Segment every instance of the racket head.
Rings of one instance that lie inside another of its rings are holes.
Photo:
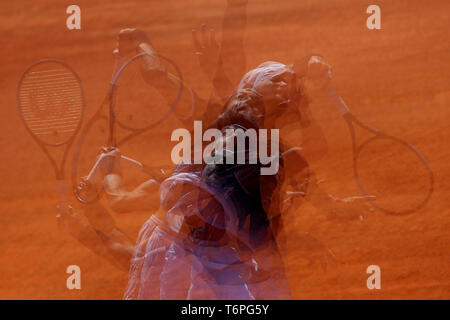
[[[135,134],[147,131],[155,127],[168,118],[175,108],[181,97],[183,89],[183,80],[182,75],[178,67],[174,61],[163,55],[155,53],[154,54],[140,53],[131,58],[122,64],[118,71],[114,73],[109,93],[110,97],[110,129],[111,135],[115,134],[114,125]],[[151,81],[156,81],[148,77],[162,75],[157,71],[144,73],[142,68],[154,63],[160,63],[160,60],[167,62],[175,72],[180,80],[178,91],[173,102],[168,101],[152,86]],[[117,141],[117,147],[126,140],[118,140],[114,137],[110,137],[109,141]]]
[[[374,137],[367,140],[358,147],[355,152],[354,163],[354,175],[360,190],[367,198],[373,206],[387,214],[399,216],[411,214],[423,208],[428,202],[434,190],[434,177],[431,169],[425,157],[412,145],[398,138],[378,133],[379,134]]]
[[[154,99],[153,94],[159,95],[144,79],[140,68],[141,59],[150,54],[142,53],[127,59],[121,58],[119,52],[115,49],[115,64],[111,84],[107,96],[99,109],[83,129],[76,145],[72,163],[72,185],[75,196],[81,203],[88,204],[98,201],[101,197],[101,190],[93,190],[81,177],[80,173],[87,175],[95,162],[100,147],[105,145],[104,135],[108,136],[105,144],[110,147],[120,147],[127,141],[155,127],[169,117],[176,107],[181,97],[183,90],[183,78],[180,70],[174,61],[161,54],[153,54],[170,64],[180,80],[180,85],[173,101],[168,106],[169,100]],[[133,101],[141,99],[150,103],[132,105],[129,109],[123,110],[122,107],[126,107]],[[127,131],[127,135],[120,140],[116,138],[118,127]],[[167,107],[153,108],[160,102]],[[148,174],[152,176],[153,169]],[[131,116],[126,115],[131,112]]]
[[[74,137],[81,126],[85,105],[85,100],[83,88],[79,76],[66,64],[60,60],[52,59],[42,59],[29,66],[20,78],[17,91],[18,110],[22,120],[29,133],[39,142],[48,146],[59,146],[70,142]]]

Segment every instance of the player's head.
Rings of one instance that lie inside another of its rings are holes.
[[[273,121],[283,115],[291,112],[296,113],[296,108],[295,104],[297,87],[296,84],[296,75],[294,71],[290,66],[277,62],[269,61],[262,64],[247,73],[240,82],[239,89],[251,89],[255,91],[263,97],[262,99],[264,104],[266,121],[266,126],[270,126]],[[294,121],[295,117],[290,117],[291,121]]]

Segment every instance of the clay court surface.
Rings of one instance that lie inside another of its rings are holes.
[[[334,68],[334,85],[355,114],[367,123],[411,142],[425,155],[435,176],[435,190],[427,206],[414,214],[402,217],[389,216],[377,211],[366,215],[364,220],[330,220],[319,214],[307,203],[287,217],[288,246],[283,251],[294,299],[417,299],[421,298],[450,299],[450,142],[450,93],[449,89],[450,69],[449,2],[445,0],[395,0],[391,1],[333,0],[287,0],[281,1],[249,0],[245,47],[248,70],[267,60],[291,63],[311,52],[321,53]],[[86,120],[98,108],[107,90],[111,75],[115,37],[121,28],[136,27],[148,32],[155,47],[178,63],[187,82],[203,97],[208,97],[211,85],[199,70],[191,39],[191,29],[205,23],[216,29],[219,38],[226,1],[187,0],[147,1],[77,1],[82,13],[82,31],[68,31],[65,24],[67,1],[2,1],[0,5],[1,58],[0,79],[1,96],[0,121],[1,167],[0,206],[0,299],[121,299],[128,274],[118,270],[56,227],[56,198],[53,170],[47,159],[25,130],[16,108],[16,88],[21,74],[28,65],[41,58],[52,57],[63,60],[74,68],[82,80],[86,96]],[[350,137],[344,121],[327,101],[318,99],[310,107],[324,130],[329,146],[329,153],[322,160],[310,162],[326,189],[338,196],[359,194],[352,176]],[[170,129],[181,125],[172,117],[168,122],[123,148],[124,153],[151,164],[167,164],[170,160]],[[114,215],[117,223],[133,240],[150,212],[138,212],[124,216]],[[366,25],[366,9],[369,4],[379,4],[382,15],[382,30],[367,30]],[[82,272],[82,289],[70,291],[66,288],[66,267],[73,264],[79,265]],[[306,233],[313,235],[333,251],[337,259],[322,258],[303,240]],[[366,268],[372,264],[381,266],[381,290],[368,290]],[[91,150],[99,148],[104,138],[92,138]],[[288,131],[289,139],[301,141],[301,135]],[[392,164],[413,173],[416,168],[406,168],[393,159]],[[72,195],[70,201],[77,208],[81,207]],[[65,170],[69,177],[71,160]]]

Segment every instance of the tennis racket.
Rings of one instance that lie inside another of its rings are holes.
[[[61,61],[54,59],[44,59],[38,61],[27,68],[20,79],[17,91],[17,98],[19,114],[27,130],[48,158],[54,169],[57,182],[57,188],[59,199],[60,210],[66,210],[68,206],[64,170],[68,152],[81,125],[85,107],[85,102],[83,89],[80,79],[73,69]]]
[[[152,55],[145,53],[140,53],[125,62],[117,71],[114,75],[112,81],[109,91],[109,129],[108,146],[119,147],[126,142],[135,137],[155,127],[167,119],[174,110],[180,99],[183,91],[183,80],[181,72],[175,62],[164,55],[156,54],[155,55],[167,61],[177,73],[179,81],[179,86],[177,94],[174,100],[168,109],[153,105],[153,93],[150,86],[145,78],[143,71],[144,66],[149,63],[147,59],[153,59]],[[123,135],[119,140],[117,130],[122,129]],[[117,57],[121,53],[116,53]]]
[[[78,167],[79,159],[84,141],[90,129],[100,120],[106,120],[108,128],[106,133],[107,137],[106,146],[110,148],[117,148],[122,146],[127,142],[152,129],[164,122],[174,110],[181,98],[183,91],[183,80],[181,72],[175,62],[163,55],[154,53],[153,55],[142,53],[136,55],[124,61],[117,49],[114,53],[116,57],[112,80],[106,97],[100,108],[83,131],[74,154],[72,177],[75,193],[79,201],[83,203],[90,203],[99,199],[100,191],[81,193],[78,185],[87,183],[92,186],[101,178],[104,170],[104,165],[113,163],[107,159],[108,154],[100,155],[84,181],[79,182]],[[179,80],[179,86],[174,101],[167,107],[163,107],[156,102],[154,96],[157,94],[146,78],[143,69],[155,56],[164,60],[174,68]],[[141,170],[156,180],[160,181],[166,176],[166,172],[170,168],[150,167],[128,157],[121,155],[121,165],[132,167]],[[85,194],[96,194],[96,198],[84,196]]]
[[[329,87],[326,92],[340,113],[346,121],[351,135],[353,152],[353,169],[354,177],[361,192],[374,207],[389,215],[406,215],[416,212],[425,206],[433,193],[434,185],[434,179],[432,171],[425,157],[410,143],[382,132],[358,120],[351,112],[343,100],[333,88]],[[374,135],[357,145],[356,141],[355,126],[363,129]]]

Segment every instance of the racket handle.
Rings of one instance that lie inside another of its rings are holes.
[[[90,171],[87,177],[87,180],[92,183],[93,183],[100,177],[101,171],[103,165],[102,161],[103,162],[105,157],[103,154],[98,157],[96,162]]]
[[[67,191],[67,187],[66,183],[64,179],[60,179],[62,180],[57,180],[57,185],[56,185],[58,196],[58,204],[60,208],[61,211],[67,210],[68,206]]]
[[[111,81],[113,83],[114,80],[117,72],[118,72],[124,61],[124,60],[120,55],[120,53],[118,49],[115,49],[113,52],[114,59],[114,63]]]
[[[350,112],[349,108],[347,106],[343,100],[336,91],[335,89],[330,86],[330,87],[327,88],[327,93],[328,97],[332,100],[336,108],[337,108],[341,115],[344,115]]]
[[[97,159],[94,165],[90,171],[87,177],[87,181],[91,183],[95,183],[101,179],[103,180],[103,175],[107,167],[105,166],[111,165],[111,161],[114,161],[114,159],[106,159],[112,157],[111,155],[103,154],[101,154]],[[122,165],[122,160],[121,163]]]

